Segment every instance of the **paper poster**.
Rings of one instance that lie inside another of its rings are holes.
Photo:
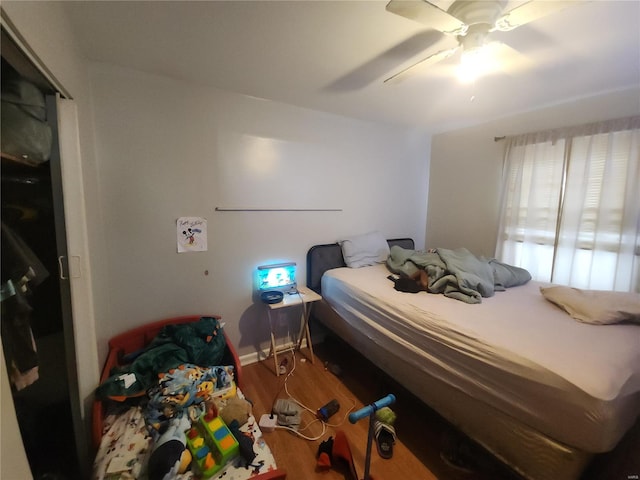
[[[200,217],[180,217],[177,221],[177,249],[178,253],[201,251],[207,251],[207,220]]]

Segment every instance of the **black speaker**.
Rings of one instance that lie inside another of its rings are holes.
[[[284,296],[283,292],[279,291],[266,291],[262,292],[260,296],[262,301],[267,304],[273,304],[278,303],[282,301]]]

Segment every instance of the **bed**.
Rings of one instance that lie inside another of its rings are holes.
[[[146,433],[151,429],[141,413],[141,408],[135,398],[128,398],[122,402],[109,399],[102,400],[98,394],[93,404],[92,419],[92,443],[97,452],[92,478],[145,478],[153,476],[147,472],[147,465],[131,465],[132,461],[122,469],[122,473],[110,473],[110,470],[119,470],[112,465],[122,460],[104,457],[113,453],[123,442],[118,436],[135,431],[134,437],[141,446],[135,460],[141,463],[150,459],[149,454],[154,448],[154,439]],[[165,319],[147,324],[122,333],[110,339],[108,344],[109,350],[101,376],[99,389],[105,385],[113,375],[114,368],[126,371],[126,365],[132,365],[137,353],[148,351],[157,342],[161,335],[167,336],[166,332],[174,332],[185,326],[196,326],[205,321],[209,321],[216,325],[216,331],[221,333],[218,344],[221,350],[218,365],[224,365],[225,371],[232,372],[233,388],[225,392],[226,398],[244,397],[242,393],[243,379],[241,365],[235,349],[224,332],[223,325],[218,315],[189,315]],[[277,468],[269,448],[264,441],[254,416],[250,414],[246,423],[240,428],[241,432],[253,440],[253,453],[257,454],[254,463],[258,466],[250,468],[238,461],[230,462],[228,467],[219,471],[228,479],[280,480],[286,478],[286,471]],[[189,467],[187,473],[178,477],[186,479],[195,477],[195,468]],[[126,439],[123,450],[132,450],[134,443]],[[201,371],[220,367],[203,365]],[[185,431],[178,430],[179,437]],[[171,355],[165,350],[162,355]]]
[[[541,296],[539,283],[531,281],[483,299],[480,304],[468,304],[439,294],[399,292],[388,278],[390,273],[384,262],[353,269],[346,266],[341,244],[314,245],[307,253],[307,285],[323,296],[313,316],[458,428],[524,477],[537,480],[578,479],[594,454],[612,450],[636,421],[640,410],[640,326],[631,324],[596,326],[578,322]],[[414,246],[412,239],[392,239],[387,243],[411,250]]]

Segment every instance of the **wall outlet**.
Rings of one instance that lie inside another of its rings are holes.
[[[277,424],[277,416],[273,414],[263,414],[260,419],[259,426],[263,433],[269,433],[274,431]]]

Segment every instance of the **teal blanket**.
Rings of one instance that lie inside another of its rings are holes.
[[[530,280],[531,276],[527,270],[499,262],[495,259],[489,260],[477,257],[466,249],[462,248],[454,250],[439,248],[426,251],[409,250],[398,246],[392,246],[387,261],[388,268],[394,273],[410,277],[414,277],[421,268],[426,271],[428,278],[428,284],[427,291],[431,293],[441,293],[448,297],[472,304],[481,303],[483,297],[492,297],[496,291],[501,291],[513,286],[522,285]]]
[[[201,317],[197,322],[181,324],[174,324],[166,325],[144,350],[133,354],[135,358],[128,364],[121,367],[114,368],[110,375],[96,390],[96,396],[100,399],[110,398],[119,400],[142,395],[152,386],[158,383],[158,374],[166,372],[183,364],[190,363],[201,366],[218,366],[224,357],[226,342],[223,331],[218,319],[211,317]]]

